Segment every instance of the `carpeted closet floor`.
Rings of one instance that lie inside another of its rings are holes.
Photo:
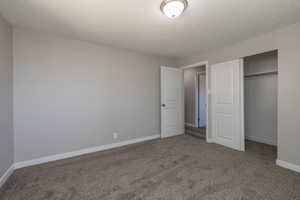
[[[11,200],[138,200],[300,200],[300,174],[275,166],[276,151],[274,147],[251,142],[247,142],[247,151],[243,153],[213,144],[208,144],[203,140],[185,135],[167,139],[157,140],[96,153],[37,166],[17,170],[0,191],[0,199]]]

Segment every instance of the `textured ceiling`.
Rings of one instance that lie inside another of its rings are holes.
[[[300,0],[189,0],[189,6],[185,13],[180,17],[174,20],[169,19],[161,13],[159,7],[162,0],[41,0],[0,0],[0,13],[14,26],[27,28],[61,34],[83,40],[100,43],[158,55],[179,57],[192,55],[240,41],[300,21]]]

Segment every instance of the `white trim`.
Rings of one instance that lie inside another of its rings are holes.
[[[156,134],[158,135],[147,136],[147,137],[133,139],[120,142],[111,144],[94,147],[79,150],[50,156],[43,157],[31,160],[24,161],[18,162],[14,164],[14,168],[17,169],[31,166],[45,163],[53,161],[60,160],[73,157],[82,155],[96,152],[110,149],[118,147],[126,146],[126,145],[138,143],[146,141],[160,138],[160,134]]]
[[[209,102],[210,98],[210,70],[208,62],[207,61],[206,68],[206,139],[207,143],[212,143],[214,142],[210,133],[210,100]]]
[[[207,137],[206,142],[209,143],[214,143],[213,139]]]
[[[293,164],[288,162],[277,159],[276,162],[277,165],[284,168],[300,173],[300,166],[298,165]]]
[[[184,69],[197,67],[202,66],[204,66],[204,64],[207,68],[208,64],[208,61],[202,61],[204,62],[200,62],[185,66],[181,67],[180,68]]]
[[[3,175],[4,176],[0,177],[0,188],[1,188],[12,174],[13,173],[15,168],[14,169],[14,164],[10,166]]]
[[[240,58],[240,118],[239,116],[240,122],[240,129],[241,133],[240,138],[240,149],[241,151],[245,151],[245,126],[244,122],[245,118],[244,103],[244,59],[242,58]]]
[[[161,139],[171,138],[174,137],[182,135],[185,135],[184,131],[183,133],[181,132],[177,132],[177,133],[170,136],[162,137]]]

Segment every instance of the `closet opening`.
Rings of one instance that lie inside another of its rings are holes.
[[[206,86],[207,78],[206,71],[207,65],[200,65],[202,66],[189,67],[184,69],[184,98],[185,106],[185,133],[199,138],[206,138],[207,116],[207,91]]]
[[[278,88],[277,84],[278,68],[278,50],[267,52],[251,56],[244,57],[243,61],[244,69],[244,117],[245,137],[246,141],[245,143],[246,151],[255,147],[258,150],[262,148],[271,150],[269,151],[276,156],[277,148],[276,150],[277,142],[277,100]]]

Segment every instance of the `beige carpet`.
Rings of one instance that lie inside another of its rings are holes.
[[[300,200],[300,174],[278,167],[274,164],[276,151],[274,147],[251,142],[247,144],[247,149],[246,153],[234,151],[215,144],[208,144],[199,139],[187,135],[161,140],[156,140],[139,144],[65,160],[50,163],[38,166],[17,170],[6,185],[1,189],[0,199],[11,200],[104,200],[110,199],[115,200]]]

